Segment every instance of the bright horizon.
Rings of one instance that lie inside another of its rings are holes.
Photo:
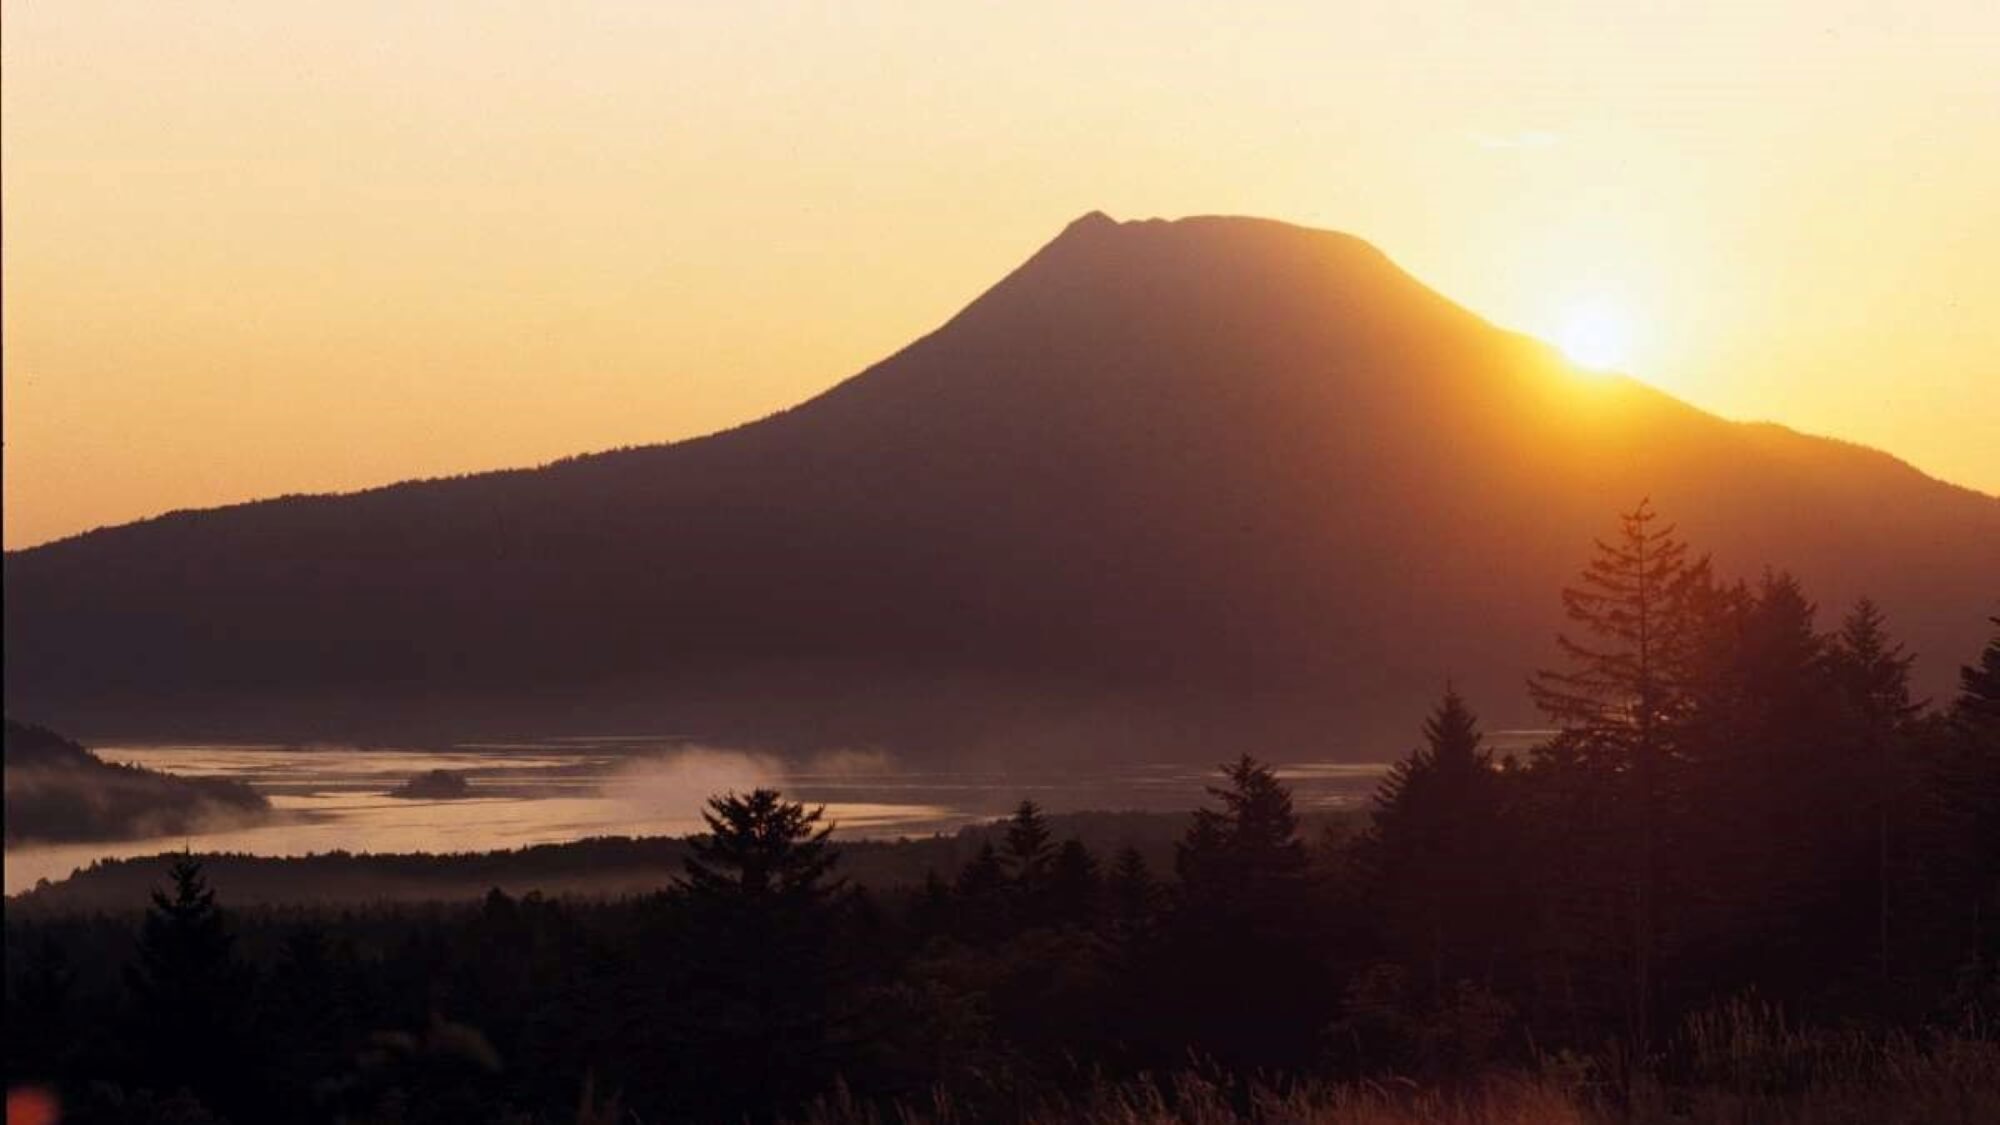
[[[1105,5],[1085,14],[1038,3],[915,21],[882,8],[757,5],[725,12],[627,5],[305,8],[4,3],[4,542],[9,549],[177,509],[544,462],[579,452],[687,438],[759,417],[813,395],[931,330],[1079,216],[1257,215],[1359,235],[1450,299],[1729,418],[1766,420],[1883,449],[1942,479],[2000,494],[2000,7],[1802,4],[1632,14],[1588,5],[1438,6],[1346,18],[1313,9],[1223,17],[1153,4]]]

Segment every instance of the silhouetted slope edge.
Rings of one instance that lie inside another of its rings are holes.
[[[1646,495],[1729,575],[1788,566],[1833,609],[1869,593],[1920,657],[1919,686],[1939,692],[2000,597],[2000,500],[1932,480],[1885,455],[1768,426],[1727,423],[1631,379],[1581,377],[1538,341],[1498,329],[1424,287],[1362,240],[1256,219],[1126,222],[1083,217],[936,331],[799,407],[702,439],[577,458],[547,467],[174,515],[8,555],[7,698],[84,731],[354,737],[520,730],[670,729],[785,748],[870,743],[926,757],[1196,756],[1247,740],[1279,756],[1383,756],[1399,748],[1406,722],[1449,677],[1501,725],[1530,724],[1521,679],[1560,623],[1556,591],[1616,511]]]
[[[185,778],[129,765],[106,763],[86,749],[46,729],[8,720],[4,732],[5,841],[10,847],[21,843],[140,839],[253,823],[269,815],[269,802],[243,784],[222,779]]]

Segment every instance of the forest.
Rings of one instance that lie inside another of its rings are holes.
[[[45,1098],[69,1122],[1270,1121],[1980,1121],[2000,1118],[2000,633],[1962,669],[1954,698],[1913,699],[1909,655],[1866,599],[1824,623],[1807,590],[1783,571],[1726,580],[1644,504],[1624,516],[1562,595],[1572,625],[1528,687],[1557,734],[1524,756],[1486,749],[1475,705],[1447,686],[1364,817],[1307,830],[1273,767],[1235,752],[1164,863],[1059,837],[1031,800],[962,865],[894,886],[851,883],[822,814],[768,790],[716,795],[677,875],[650,893],[598,899],[489,892],[481,902],[232,908],[191,855],[125,912],[10,912],[6,922],[7,1083],[14,1099]]]

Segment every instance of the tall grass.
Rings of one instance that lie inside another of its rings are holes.
[[[1301,1123],[1336,1122],[1372,1125],[1580,1125],[1591,1120],[1558,1087],[1527,1076],[1495,1075],[1468,1089],[1449,1092],[1421,1088],[1403,1081],[1262,1083],[1232,1084],[1190,1070],[1163,1077],[1097,1085],[1080,1094],[1047,1099],[1011,1117],[1023,1123],[1076,1123],[1080,1125],[1233,1125],[1240,1122]],[[837,1095],[805,1117],[806,1125],[967,1125],[996,1119],[988,1108],[973,1108],[945,1094],[921,1103],[869,1108]]]
[[[1236,1125],[1689,1125],[1992,1125],[2000,1121],[2000,1041],[1981,1034],[1876,1034],[1858,1029],[1796,1029],[1773,1006],[1741,999],[1691,1017],[1661,1056],[1637,1067],[1614,1057],[1556,1056],[1531,1069],[1492,1072],[1452,1087],[1427,1087],[1402,1079],[1339,1081],[1320,1079],[1235,1081],[1204,1068],[1092,1085],[1078,1094],[1052,1095],[998,1113],[992,1101],[939,1092],[919,1102],[868,1106],[839,1091],[806,1113],[802,1125],[962,1125],[995,1120],[1072,1125]]]

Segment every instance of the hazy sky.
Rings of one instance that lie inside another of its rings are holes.
[[[5,542],[10,548],[174,508],[502,466],[707,432],[799,401],[931,329],[1086,210],[1126,218],[1243,212],[1365,236],[1430,284],[1502,324],[1553,337],[1583,307],[1629,322],[1628,369],[1708,409],[1878,445],[1947,480],[2000,490],[2000,3],[1566,3],[1259,7],[1127,4],[363,3],[7,3],[4,8]]]

